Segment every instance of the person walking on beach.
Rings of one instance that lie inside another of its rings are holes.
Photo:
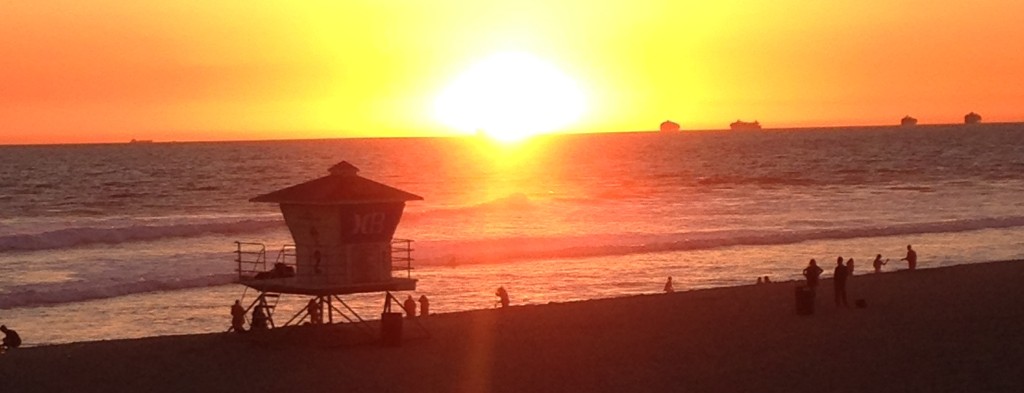
[[[245,309],[237,299],[231,307],[231,317],[232,315],[231,330],[237,333],[245,333],[246,331],[244,327],[245,319]]]
[[[5,335],[0,346],[0,350],[6,350],[20,347],[22,341],[19,335],[15,330],[7,328],[5,325],[0,325],[0,332],[3,332]]]
[[[873,262],[873,265],[875,273],[880,273],[881,269],[882,266],[886,264],[889,260],[888,258],[884,261],[882,261],[882,257],[881,254],[877,254],[876,257]]]
[[[418,299],[420,304],[420,315],[425,317],[429,315],[429,299],[424,295],[420,295],[422,296]]]
[[[672,293],[674,292],[674,288],[671,275],[669,276],[664,286],[664,292],[667,293]]]
[[[813,292],[818,285],[819,278],[823,271],[816,263],[816,259],[811,259],[807,267],[803,270],[803,274],[807,281],[807,285]]]
[[[508,293],[502,285],[496,291],[495,295],[499,297],[499,301],[502,307],[508,307],[510,302]]]
[[[917,253],[913,250],[911,245],[907,245],[907,252],[906,257],[900,260],[906,260],[908,263],[908,270],[915,270],[917,262]]]
[[[848,307],[846,291],[846,285],[849,274],[845,265],[844,267],[842,257],[839,257],[834,272],[833,281],[834,279],[835,301],[836,305],[839,306]]]

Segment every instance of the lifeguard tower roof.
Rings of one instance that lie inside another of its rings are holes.
[[[329,175],[251,198],[249,202],[267,202],[285,204],[320,205],[359,204],[381,202],[401,202],[424,199],[420,196],[401,190],[358,176],[359,169],[346,161],[342,161],[329,169]]]

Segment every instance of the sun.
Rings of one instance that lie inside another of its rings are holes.
[[[504,52],[492,56],[477,63],[464,72],[439,94],[435,102],[435,114],[442,123],[466,133],[482,133],[501,141],[517,141],[539,134],[557,130],[573,123],[583,115],[585,103],[584,96],[573,80],[551,64],[531,54],[518,52]]]

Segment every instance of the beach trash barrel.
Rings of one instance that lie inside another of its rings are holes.
[[[795,291],[796,311],[798,315],[812,315],[814,312],[814,300],[815,294],[814,290],[806,286],[798,286]]]
[[[394,312],[386,312],[381,314],[381,340],[383,345],[388,346],[401,346],[403,325],[403,314]]]

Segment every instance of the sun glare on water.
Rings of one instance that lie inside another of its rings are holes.
[[[465,133],[481,132],[492,138],[502,141],[517,141],[539,134],[558,130],[575,122],[582,116],[584,109],[584,96],[573,80],[548,62],[526,53],[510,52],[494,55],[476,64],[462,74],[437,97],[435,104],[435,112],[438,119],[445,124]]]

